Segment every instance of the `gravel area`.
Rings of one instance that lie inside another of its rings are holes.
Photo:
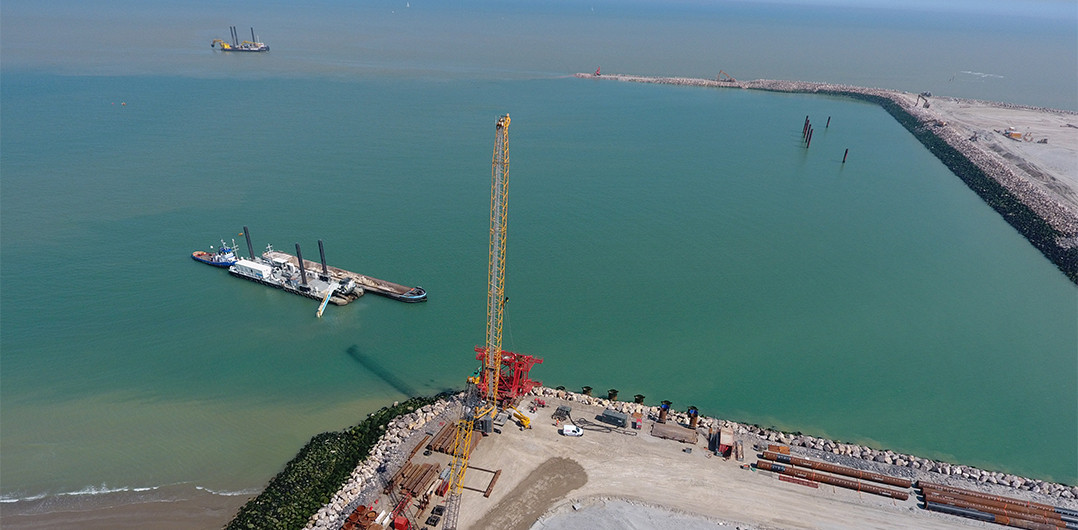
[[[534,530],[574,530],[581,529],[604,530],[646,530],[667,529],[690,530],[714,530],[718,528],[728,528],[732,530],[753,530],[753,526],[741,524],[690,514],[652,505],[620,499],[605,499],[597,498],[564,504],[551,511],[531,527]]]

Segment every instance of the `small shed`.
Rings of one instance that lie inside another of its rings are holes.
[[[718,454],[725,457],[729,457],[734,444],[734,439],[733,430],[727,427],[720,428],[718,435]]]
[[[651,434],[656,437],[675,440],[684,443],[695,444],[697,440],[697,431],[674,424],[666,424],[656,423],[652,425]]]
[[[603,422],[614,426],[623,428],[628,427],[628,414],[611,409],[605,409],[598,419]]]

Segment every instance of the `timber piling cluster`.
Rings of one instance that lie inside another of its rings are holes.
[[[806,116],[804,125],[803,130],[803,140],[805,144],[806,149],[811,146],[811,142],[813,131],[812,125],[808,115]]]
[[[578,78],[716,88],[736,88],[779,92],[806,93],[847,97],[879,104],[988,204],[1050,260],[1073,282],[1078,283],[1078,213],[1046,193],[1007,167],[999,156],[980,149],[953,128],[940,123],[929,110],[919,106],[905,93],[893,90],[837,84],[774,80],[733,81],[680,77],[656,77],[616,74],[601,74],[577,73]],[[1058,113],[1072,113],[1067,111],[1008,104],[997,104],[1002,108],[1018,108]]]

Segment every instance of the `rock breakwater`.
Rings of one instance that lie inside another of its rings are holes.
[[[1040,495],[1045,503],[1078,500],[1078,486],[1072,486],[1000,472],[984,470],[971,466],[954,464],[857,444],[843,442],[796,433],[789,433],[734,421],[702,416],[697,417],[697,428],[705,433],[709,429],[729,428],[741,439],[752,442],[781,444],[802,449],[806,456],[841,464],[852,468],[883,473],[915,480],[945,481],[949,478],[954,485],[991,485]],[[535,389],[538,395],[612,409],[628,414],[641,413],[653,419],[658,418],[660,407],[610,400],[562,390],[545,388]],[[666,421],[689,425],[690,418],[687,412],[669,411]]]
[[[338,490],[307,522],[305,529],[336,530],[341,527],[349,514],[360,505],[372,505],[395,472],[403,466],[411,452],[421,441],[428,428],[449,421],[455,421],[460,411],[460,396],[444,398],[406,414],[399,415],[385,425],[384,433],[370,448],[369,455],[356,466]]]
[[[759,444],[773,443],[786,445],[804,456],[863,470],[916,480],[922,480],[1003,495],[1018,493],[1035,501],[1078,508],[1078,487],[930,459],[902,453],[797,433],[790,433],[702,415],[697,418],[697,430],[706,434],[708,429],[728,428],[749,447]],[[370,448],[369,455],[356,466],[338,489],[308,520],[305,528],[312,530],[337,530],[358,505],[372,506],[396,471],[403,467],[409,457],[427,435],[436,432],[447,422],[455,421],[460,411],[461,395],[449,396],[405,414],[400,415],[386,423],[383,434]],[[533,390],[532,395],[545,398],[556,398],[572,403],[613,409],[627,414],[640,413],[653,420],[659,417],[660,407],[605,399],[559,389],[540,387]],[[688,425],[690,420],[687,412],[669,411],[666,421]]]
[[[349,485],[348,478],[361,471],[365,462],[382,462],[386,460],[385,447],[396,439],[390,433],[397,433],[403,419],[418,410],[429,409],[445,401],[436,397],[416,397],[372,413],[361,423],[343,431],[322,433],[313,437],[260,494],[246,503],[225,528],[242,529],[299,528],[328,503],[335,503],[341,494],[341,484]]]
[[[773,80],[730,81],[677,77],[656,77],[613,74],[597,75],[582,73],[576,77],[594,79],[609,79],[618,81],[718,88],[736,88],[782,92],[819,94],[852,98],[879,104],[965,183],[1054,264],[1073,282],[1078,283],[1078,213],[1057,198],[1052,196],[1017,173],[996,153],[980,148],[972,141],[945,124],[931,111],[917,105],[916,95],[893,90],[836,84]],[[1053,113],[1078,114],[1068,111],[992,103],[1001,108],[1019,108]]]

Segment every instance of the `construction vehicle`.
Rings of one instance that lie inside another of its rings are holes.
[[[1013,127],[1009,127],[1005,130],[1001,131],[1004,136],[1010,139],[1018,141],[1023,141],[1030,142],[1034,139],[1030,132],[1023,134]]]
[[[397,504],[386,521],[388,524],[385,526],[390,526],[395,530],[408,530],[412,527],[411,522],[405,513],[412,498],[411,492],[405,492],[403,496]]]
[[[513,417],[523,429],[531,429],[531,419],[526,415],[513,407]]]
[[[252,52],[260,52],[269,51],[269,46],[263,43],[258,41],[252,27],[251,30],[251,41],[245,40],[241,42],[238,37],[238,33],[235,26],[230,26],[231,38],[231,43],[220,39],[214,39],[211,43],[211,48],[218,44],[221,51]]]
[[[917,95],[914,106],[921,106],[924,108],[930,108],[930,103],[928,98],[931,97],[931,92],[925,91]],[[923,105],[920,104],[923,99]]]
[[[716,77],[716,81],[720,82],[731,83],[737,84],[737,80],[731,76],[723,70],[720,70]]]
[[[511,409],[515,411],[514,417],[524,426],[530,426],[530,419],[511,406],[538,384],[527,377],[532,366],[543,362],[538,358],[502,350],[502,328],[505,305],[508,299],[505,295],[505,278],[509,155],[508,132],[511,117],[507,114],[497,120],[492,166],[488,269],[486,347],[475,347],[476,359],[482,361],[482,366],[468,378],[464,399],[459,417],[448,481],[449,487],[443,529],[456,530],[464,481],[477,424],[480,428],[480,436],[493,431],[494,422],[500,410]]]

